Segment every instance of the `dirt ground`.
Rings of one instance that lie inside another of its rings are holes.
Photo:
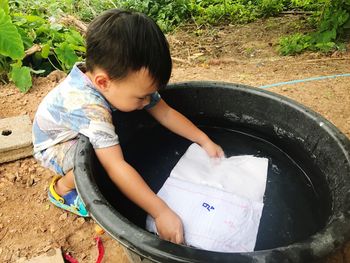
[[[308,30],[303,17],[289,16],[264,20],[247,25],[229,25],[212,28],[197,28],[193,26],[185,27],[168,36],[174,59],[174,67],[171,82],[194,80],[212,80],[239,83],[257,86],[298,79],[346,73],[350,73],[350,51],[325,55],[309,53],[294,57],[280,57],[275,50],[280,35]],[[19,262],[47,252],[54,248],[61,248],[63,252],[68,252],[80,262],[95,262],[97,254],[94,238],[95,234],[93,221],[69,214],[53,206],[47,199],[47,188],[53,173],[40,167],[32,157],[0,165],[0,262]],[[276,87],[269,90],[293,99],[309,107],[329,120],[350,138],[350,93],[349,76]],[[33,87],[28,93],[22,94],[12,85],[0,85],[0,118],[11,117],[28,113],[32,120],[40,100],[65,76],[60,72],[54,72],[47,77],[35,79]],[[105,233],[102,238],[106,254],[103,262],[120,263],[129,262],[120,245]],[[324,260],[325,263],[341,263],[350,262],[350,241]]]

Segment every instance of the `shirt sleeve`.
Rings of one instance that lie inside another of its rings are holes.
[[[153,92],[155,93],[151,94],[150,99],[150,103],[143,108],[145,109],[149,109],[155,106],[161,99],[161,97],[159,93],[157,92]]]
[[[112,146],[118,144],[119,142],[118,136],[115,132],[115,128],[112,122],[112,117],[111,112],[102,105],[92,104],[86,104],[81,109],[70,112],[71,123],[75,123],[79,124],[75,127],[78,132],[88,137],[94,149],[99,148],[104,148]]]

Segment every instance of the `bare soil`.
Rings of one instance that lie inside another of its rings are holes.
[[[257,87],[263,85],[292,80],[346,73],[350,73],[350,51],[325,55],[309,53],[293,57],[280,57],[276,50],[279,37],[284,34],[309,30],[305,24],[305,19],[300,16],[287,16],[258,21],[247,25],[229,25],[211,28],[200,28],[193,26],[186,26],[167,36],[169,40],[175,62],[171,82],[195,80],[206,80],[221,81],[245,84]],[[64,253],[68,252],[80,262],[95,262],[97,255],[97,249],[93,238],[96,236],[93,219],[83,219],[54,207],[47,199],[47,188],[53,173],[39,166],[32,157],[0,165],[0,262],[20,262],[56,248],[61,248]],[[346,136],[350,137],[350,79],[345,77],[329,79],[275,87],[268,90],[290,98],[310,108],[324,116],[343,132]],[[28,113],[32,120],[40,100],[66,75],[57,71],[44,78],[36,78],[32,89],[25,94],[21,93],[11,84],[0,86],[0,118],[11,117]],[[106,253],[103,262],[122,263],[129,262],[120,245],[105,233],[102,238]],[[350,262],[350,241],[321,262],[328,263],[343,263]]]

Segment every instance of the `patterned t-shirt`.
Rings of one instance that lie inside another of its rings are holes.
[[[50,92],[43,100],[39,106],[34,119],[33,126],[33,134],[34,154],[40,152],[60,143],[76,138],[80,134],[87,136],[94,148],[103,148],[112,146],[119,143],[118,137],[115,132],[115,128],[112,122],[112,107],[93,85],[90,80],[80,69],[83,63],[75,65],[66,79]],[[160,100],[160,96],[157,92],[151,95],[151,103],[144,108],[149,108],[155,105]]]

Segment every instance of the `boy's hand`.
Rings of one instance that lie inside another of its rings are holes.
[[[175,213],[168,207],[165,209],[154,219],[159,236],[163,239],[177,244],[183,244],[184,242],[182,221],[181,220],[176,213]]]
[[[210,157],[215,158],[221,158],[225,156],[224,153],[223,149],[218,145],[214,143],[214,142],[209,139],[208,141],[202,144],[201,145],[202,148],[207,152]]]

